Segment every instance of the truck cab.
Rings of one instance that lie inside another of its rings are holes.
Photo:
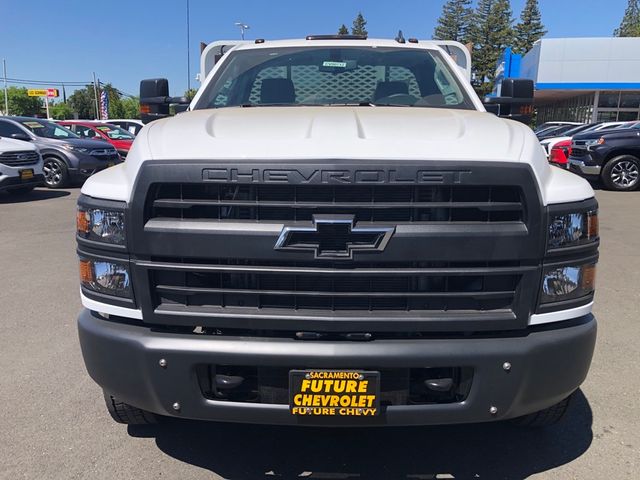
[[[597,203],[588,182],[566,171],[550,167],[533,131],[521,123],[488,113],[453,56],[435,42],[315,36],[297,40],[244,42],[221,52],[186,112],[168,118],[169,97],[166,79],[141,82],[143,111],[155,120],[140,130],[125,163],[96,174],[84,184],[78,203],[78,244],[83,309],[77,322],[87,372],[103,388],[109,412],[120,423],[151,423],[159,416],[250,423],[329,426],[450,424],[514,419],[526,425],[547,425],[563,417],[571,396],[587,375],[596,339],[596,321],[592,314],[595,266],[598,258]],[[517,105],[501,113],[516,117],[522,83],[512,82],[491,105]]]

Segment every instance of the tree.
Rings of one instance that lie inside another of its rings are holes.
[[[527,0],[525,5],[521,13],[519,23],[515,26],[514,33],[514,52],[523,54],[531,50],[533,44],[547,33],[542,22],[541,15],[538,3],[538,0]]]
[[[366,26],[367,22],[360,11],[357,16],[353,22],[351,31],[352,35],[358,35],[367,36],[369,31],[366,30]]]
[[[433,39],[438,40],[452,40],[465,43],[467,41],[473,12],[472,8],[470,8],[471,0],[449,0],[443,5],[442,13],[434,30]]]
[[[619,27],[614,32],[614,36],[619,37],[640,37],[640,8],[638,0],[629,0],[623,17]]]
[[[52,118],[59,120],[65,120],[74,118],[74,113],[71,107],[67,103],[63,102],[58,102],[60,103],[51,104],[49,108],[50,114]]]
[[[121,118],[132,119],[138,119],[140,116],[140,103],[138,97],[129,97],[121,99],[121,103],[123,111]]]
[[[95,107],[95,94],[93,85],[86,85],[85,88],[76,90],[68,99],[68,103],[73,112],[81,119],[93,119],[97,118]]]
[[[509,0],[480,0],[473,16],[473,24],[470,30],[470,39],[473,44],[473,60],[472,64],[474,79],[474,86],[479,95],[484,95],[492,90],[492,85],[499,56],[506,47],[511,44],[513,39],[512,18],[512,12]]]
[[[193,88],[192,88],[185,91],[184,96],[190,101],[194,98],[197,92],[197,89]]]
[[[349,31],[346,25],[344,24],[342,24],[338,30],[338,35],[348,35],[349,33]]]
[[[8,113],[11,115],[34,116],[38,115],[42,113],[43,103],[41,97],[29,97],[27,88],[13,86],[8,88],[7,92],[8,104]],[[4,94],[0,93],[0,108],[4,111]]]

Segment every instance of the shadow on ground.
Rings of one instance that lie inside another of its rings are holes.
[[[38,188],[26,194],[20,195],[12,195],[5,193],[4,194],[0,193],[0,204],[24,203],[38,201],[46,200],[68,196],[71,192],[67,190],[52,190],[44,188]]]
[[[134,437],[155,438],[157,446],[166,454],[181,461],[204,468],[226,479],[289,478],[374,479],[432,479],[436,478],[473,479],[520,479],[568,463],[583,454],[592,442],[592,413],[586,397],[579,390],[566,417],[558,426],[537,430],[518,429],[507,423],[496,423],[460,426],[354,429],[327,429],[244,425],[170,420],[153,427],[129,427],[128,433]]]

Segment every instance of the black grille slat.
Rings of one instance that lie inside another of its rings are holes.
[[[280,185],[210,185],[182,184],[156,184],[150,190],[148,200],[150,212],[148,218],[180,218],[218,220],[229,219],[251,221],[298,221],[311,220],[314,214],[328,213],[339,214],[354,214],[357,221],[382,222],[480,222],[499,221],[524,221],[524,209],[520,188],[515,186],[412,186],[380,185],[374,186]],[[176,186],[180,192],[178,196]]]
[[[15,152],[7,152],[0,154],[0,163],[5,165],[14,167],[31,165],[36,164],[39,160],[39,156],[37,152],[31,151],[19,151]]]
[[[192,306],[232,311],[237,308],[274,309],[283,311],[314,310],[379,312],[383,311],[446,312],[511,310],[521,278],[534,267],[489,265],[459,265],[442,267],[417,264],[410,268],[406,265],[395,268],[391,265],[367,268],[308,267],[293,264],[271,266],[257,265],[247,261],[220,260],[220,264],[200,264],[173,262],[137,262],[138,267],[149,267],[157,307]]]

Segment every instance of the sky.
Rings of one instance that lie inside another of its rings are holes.
[[[365,16],[370,37],[393,38],[401,28],[405,36],[430,39],[445,0],[409,0],[386,2],[379,0],[242,0],[231,1],[204,0],[137,0],[94,2],[75,0],[0,0],[0,59],[6,59],[8,78],[48,81],[52,88],[60,88],[60,82],[90,82],[94,71],[101,82],[111,83],[120,90],[137,96],[140,79],[160,77],[168,78],[172,95],[183,95],[190,77],[192,88],[199,85],[194,79],[199,69],[199,41],[240,39],[239,29],[233,23],[240,21],[250,26],[245,39],[263,39],[299,38],[314,33],[335,33],[342,23],[349,26],[359,11]],[[610,36],[619,24],[628,0],[539,0],[548,38]],[[186,11],[187,1],[190,8],[190,41],[189,45],[191,74],[188,78]],[[518,17],[525,0],[511,0],[514,17]],[[67,95],[74,88],[67,88]]]

